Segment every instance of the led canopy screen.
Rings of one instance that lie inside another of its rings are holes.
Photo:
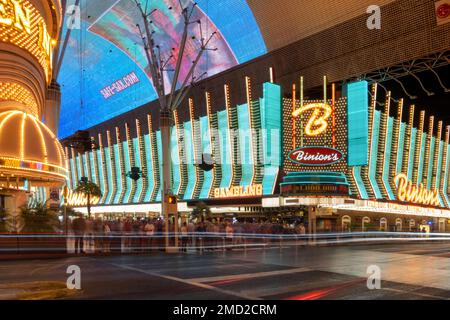
[[[142,25],[142,20],[134,0],[99,0],[91,1],[81,0],[80,12],[81,20],[79,28],[73,28],[60,75],[58,80],[62,86],[62,101],[59,136],[63,138],[80,129],[85,129],[135,108],[156,98],[142,41],[137,24]],[[209,46],[217,51],[207,51],[198,64],[195,76],[211,76],[266,53],[266,47],[253,14],[245,0],[223,0],[217,1],[199,0],[192,17],[202,22],[201,32],[198,24],[191,24],[189,35],[200,39],[200,32],[204,38],[216,31],[216,34]],[[171,51],[177,56],[184,22],[181,13],[180,2],[176,0],[149,1],[151,9],[157,9],[152,16],[155,42],[160,46],[163,58],[169,56]],[[191,40],[187,45],[179,79],[184,79],[201,43]],[[165,86],[169,86],[173,72],[167,72]],[[171,60],[166,69],[174,69],[175,60]],[[186,5],[190,1],[181,1],[181,5]],[[69,0],[69,5],[75,1]]]

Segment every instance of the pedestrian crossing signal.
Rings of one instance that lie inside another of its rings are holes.
[[[177,202],[177,197],[173,195],[169,195],[171,196],[168,196],[168,204],[176,204]]]

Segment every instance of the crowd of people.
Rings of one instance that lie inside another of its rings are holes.
[[[86,218],[81,214],[71,221],[70,230],[74,244],[75,253],[87,252],[89,247],[90,252],[101,252],[108,253],[112,251],[128,252],[161,249],[165,246],[165,223],[162,219],[142,218],[129,218],[106,219],[90,217]],[[285,223],[276,223],[265,221],[251,221],[253,222],[219,219],[196,219],[182,222],[177,227],[176,237],[181,251],[186,252],[189,247],[199,250],[210,250],[241,245],[245,238],[252,238],[252,235],[277,234],[305,234],[306,230],[302,223],[291,224]],[[174,224],[169,222],[170,241],[174,241]]]

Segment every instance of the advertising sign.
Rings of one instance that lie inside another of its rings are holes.
[[[338,150],[329,147],[309,146],[299,148],[290,152],[288,156],[291,161],[298,164],[312,166],[324,166],[333,164],[339,161],[343,158],[343,154]]]

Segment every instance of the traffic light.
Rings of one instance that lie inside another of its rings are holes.
[[[168,204],[177,204],[177,196],[173,195],[169,195],[168,198]]]

